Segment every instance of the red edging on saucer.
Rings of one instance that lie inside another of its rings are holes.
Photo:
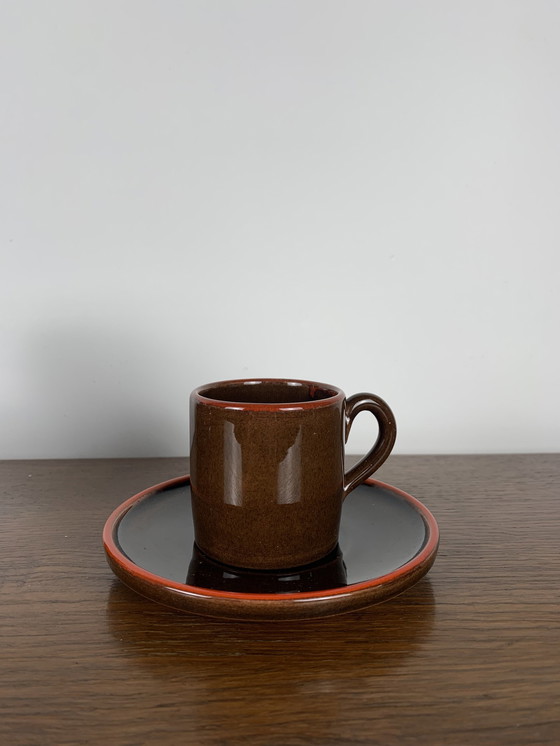
[[[142,595],[171,607],[191,612],[229,618],[260,619],[303,618],[341,613],[382,601],[392,597],[414,584],[426,574],[434,562],[439,542],[439,531],[436,520],[428,509],[418,500],[409,494],[388,484],[372,478],[365,480],[365,484],[381,487],[398,494],[412,504],[422,517],[427,527],[428,541],[414,558],[392,572],[373,579],[329,590],[284,594],[255,594],[213,590],[180,583],[161,577],[143,569],[130,560],[118,547],[115,537],[118,525],[128,510],[151,494],[191,483],[188,474],[158,484],[141,491],[124,502],[111,513],[104,526],[103,535],[104,548],[111,568],[123,582]],[[338,599],[341,603],[331,604],[329,609],[324,604]],[[219,608],[217,603],[228,608]]]

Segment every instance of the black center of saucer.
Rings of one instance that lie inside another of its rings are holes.
[[[140,568],[171,581],[213,590],[246,593],[293,593],[325,590],[370,580],[390,573],[414,558],[425,544],[427,537],[426,524],[415,506],[397,492],[377,485],[363,485],[354,490],[345,502],[342,517],[339,545],[325,560],[294,570],[276,571],[247,571],[222,565],[205,556],[195,545],[190,502],[190,486],[182,485],[151,494],[141,500],[125,513],[117,527],[116,540],[122,552]]]

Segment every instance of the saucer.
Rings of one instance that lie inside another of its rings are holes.
[[[190,483],[187,475],[150,487],[127,500],[108,517],[103,534],[104,546],[109,564],[114,572],[126,585],[147,598],[182,611],[228,619],[272,620],[329,616],[358,609],[387,600],[411,587],[427,573],[435,560],[439,537],[438,526],[430,511],[417,499],[390,485],[371,479],[354,490],[344,503],[338,547],[323,560],[304,567],[282,571],[246,571],[220,564],[205,556],[195,545],[190,503]]]

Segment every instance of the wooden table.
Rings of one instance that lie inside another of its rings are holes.
[[[390,457],[378,477],[416,495],[433,511],[441,527],[441,548],[431,573],[409,592],[385,604],[340,617],[302,622],[236,623],[183,615],[143,599],[116,581],[105,562],[100,534],[109,511],[138,490],[186,471],[186,462],[178,459],[0,462],[0,652],[0,743],[10,746],[85,744],[261,744],[283,746],[317,744],[525,744],[560,744],[560,456],[503,456]]]

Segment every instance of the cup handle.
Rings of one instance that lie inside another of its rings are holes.
[[[367,479],[375,470],[379,468],[389,455],[393,447],[396,437],[396,425],[394,416],[390,408],[384,400],[377,396],[369,393],[359,393],[347,398],[345,405],[345,442],[347,442],[352,424],[356,416],[363,411],[369,411],[376,417],[379,428],[379,434],[373,447],[365,456],[344,475],[344,482],[343,499],[345,499],[352,490]]]

